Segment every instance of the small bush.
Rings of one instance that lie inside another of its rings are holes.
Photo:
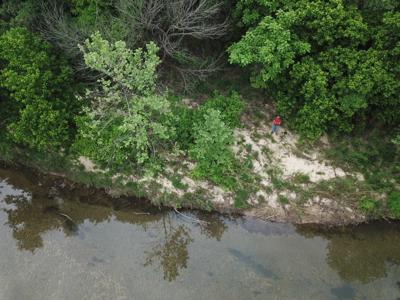
[[[393,185],[390,181],[390,174],[388,174],[382,171],[375,171],[374,169],[374,172],[372,172],[366,176],[366,179],[367,183],[371,185],[375,190],[382,191],[386,191],[391,189]]]
[[[188,189],[188,185],[183,183],[182,180],[181,182],[182,177],[177,175],[171,178],[171,182],[174,187],[178,189],[186,191]]]
[[[226,126],[233,129],[234,128],[240,126],[240,116],[244,107],[244,103],[241,99],[238,93],[234,92],[228,97],[222,95],[215,92],[215,97],[207,101],[197,109],[192,109],[178,103],[176,99],[171,96],[169,97],[172,108],[172,115],[169,121],[171,126],[175,131],[174,141],[177,143],[182,150],[188,150],[195,141],[194,124],[198,124],[204,122],[205,115],[212,109],[217,111],[220,113],[219,117],[221,121],[223,121]]]
[[[285,196],[281,195],[279,195],[278,200],[280,203],[284,205],[289,204],[289,198]]]
[[[172,110],[171,118],[170,119],[170,123],[171,127],[175,129],[174,142],[176,142],[182,150],[188,150],[194,142],[193,130],[194,114],[195,114],[194,110],[184,106],[174,106]]]
[[[250,193],[247,191],[242,189],[242,190],[237,191],[234,204],[235,206],[235,208],[244,208],[248,207],[248,203],[247,200],[249,197]]]
[[[243,100],[242,102],[240,95],[234,91],[227,97],[216,92],[214,92],[215,96],[207,101],[201,106],[200,110],[205,112],[211,109],[218,110],[221,114],[221,118],[224,123],[231,128],[241,127],[240,117],[243,110],[245,106]]]
[[[229,147],[233,141],[233,133],[231,129],[227,127],[221,119],[221,115],[219,111],[210,108],[201,120],[194,125],[194,136],[195,142],[191,147],[189,153],[193,159],[197,160],[197,165],[193,172],[193,176],[200,178],[206,178],[229,189],[233,189],[235,185],[235,178],[233,177],[235,161],[234,155],[232,151]]]
[[[400,218],[400,191],[395,191],[391,193],[388,198],[388,206],[391,212],[395,218]]]
[[[377,202],[377,201],[367,197],[363,197],[359,203],[359,207],[364,213],[368,215],[372,215],[376,213],[379,207],[379,202]]]
[[[309,175],[299,172],[295,174],[294,175],[292,178],[293,182],[299,184],[305,184],[310,182],[310,178]]]

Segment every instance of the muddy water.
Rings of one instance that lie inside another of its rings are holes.
[[[27,172],[0,169],[0,299],[219,299],[398,299],[400,295],[400,226],[395,224],[374,224],[326,231],[283,224],[266,223],[256,220],[185,211],[185,215],[203,220],[201,224],[192,223],[190,219],[171,212],[136,204],[132,199],[114,200],[100,193],[71,186],[60,180],[54,180]]]

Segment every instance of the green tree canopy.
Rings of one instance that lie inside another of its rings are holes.
[[[2,119],[1,126],[7,131],[7,135],[15,142],[20,143],[39,150],[51,150],[68,144],[73,134],[73,119],[77,110],[77,103],[72,91],[72,72],[66,61],[54,54],[50,45],[39,37],[29,32],[24,28],[12,28],[0,36],[0,85],[4,93],[0,113]]]
[[[366,119],[390,125],[400,124],[400,71],[398,66],[400,38],[399,33],[399,3],[387,1],[386,5],[373,5],[372,1],[316,0],[288,0],[284,1],[272,0],[239,0],[235,11],[240,18],[240,25],[248,29],[240,40],[229,48],[230,62],[252,69],[252,84],[257,87],[266,89],[276,99],[278,111],[291,119],[299,131],[309,138],[315,138],[332,128],[347,132],[352,130],[356,124],[366,124]]]
[[[166,119],[170,112],[169,103],[163,95],[158,95],[155,90],[156,80],[156,69],[160,61],[157,55],[158,47],[153,43],[147,44],[146,50],[139,48],[134,51],[127,48],[125,42],[110,43],[103,39],[98,33],[92,35],[82,48],[86,64],[91,68],[101,73],[104,77],[98,80],[99,87],[88,91],[86,97],[91,105],[84,112],[84,116],[79,118],[79,134],[77,144],[78,149],[84,154],[98,162],[116,167],[143,165],[150,162],[170,136],[171,130],[166,123]]]

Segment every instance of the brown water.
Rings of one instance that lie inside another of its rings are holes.
[[[396,224],[381,223],[331,230],[314,229],[283,224],[268,223],[252,219],[240,218],[186,211],[186,215],[206,221],[201,224],[193,223],[188,219],[170,211],[134,204],[134,199],[124,199],[114,200],[100,193],[69,186],[60,180],[54,180],[25,171],[0,170],[0,299],[235,299],[400,299],[400,226]]]

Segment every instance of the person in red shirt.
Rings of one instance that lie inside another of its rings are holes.
[[[278,114],[278,117],[277,115],[273,121],[272,129],[271,134],[277,133],[275,134],[277,134],[280,128],[282,122],[280,117]]]

